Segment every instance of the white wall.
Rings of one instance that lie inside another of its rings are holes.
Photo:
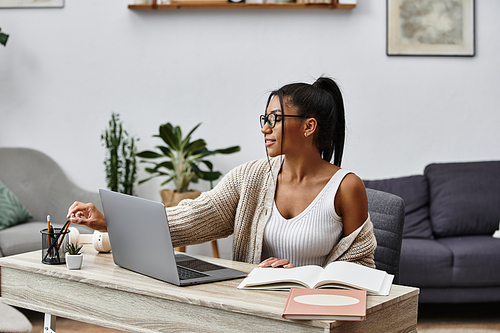
[[[41,150],[56,160],[74,182],[86,189],[95,191],[105,185],[103,159],[105,154],[99,138],[113,111],[120,113],[128,132],[140,138],[139,149],[148,149],[159,143],[152,137],[161,123],[170,122],[181,125],[186,131],[199,122],[203,123],[194,136],[204,138],[212,149],[239,144],[243,150],[238,154],[213,158],[215,166],[224,173],[243,162],[265,156],[258,120],[270,90],[293,81],[311,82],[323,73],[337,79],[344,93],[348,125],[348,135],[343,167],[356,171],[364,179],[386,178],[421,173],[429,162],[488,160],[500,159],[499,141],[500,29],[497,16],[500,12],[500,0],[476,0],[476,57],[388,57],[385,52],[386,24],[386,1],[359,0],[355,10],[195,9],[190,10],[130,11],[125,0],[77,1],[67,0],[63,9],[0,9],[0,28],[11,36],[6,48],[0,47],[0,146],[22,146]],[[136,189],[140,196],[159,201],[159,182],[152,181]],[[222,244],[225,257],[230,252],[228,240]],[[205,184],[197,187],[202,190],[209,188]]]

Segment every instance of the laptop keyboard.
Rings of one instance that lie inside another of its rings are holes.
[[[225,267],[213,264],[210,263],[205,261],[193,259],[193,260],[178,261],[176,265],[184,267],[191,269],[202,272],[224,269]]]
[[[190,269],[185,268],[178,265],[177,267],[179,278],[180,280],[184,280],[198,278],[208,276],[207,274],[202,273],[194,271]]]

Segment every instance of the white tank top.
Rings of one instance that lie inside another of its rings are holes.
[[[322,266],[327,257],[343,235],[343,227],[342,218],[335,212],[334,199],[340,184],[344,178],[350,171],[339,169],[332,177],[322,190],[306,209],[294,218],[286,219],[282,216],[274,203],[270,218],[265,227],[262,254],[262,260],[272,257],[287,259],[296,266],[313,265]]]

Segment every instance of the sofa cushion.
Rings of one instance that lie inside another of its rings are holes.
[[[452,286],[457,287],[477,287],[500,286],[500,240],[489,236],[461,236],[459,237],[449,237],[436,239],[438,242],[450,250],[453,255],[453,267]]]
[[[486,162],[449,163],[431,164],[425,168],[424,175],[428,178],[430,194],[430,214],[434,235],[440,237],[446,237],[464,235],[492,235],[498,226],[500,219],[500,161]]]
[[[429,209],[428,186],[426,178],[422,175],[404,177],[380,180],[370,180],[364,181],[366,187],[394,194],[400,196],[405,202],[405,220],[403,234],[403,238],[433,238],[429,216]]]
[[[32,324],[24,314],[15,308],[6,304],[0,303],[0,332],[9,332],[13,333],[16,332],[18,333],[27,332],[25,333],[32,332],[33,328]]]
[[[41,241],[42,240],[40,231],[47,228],[47,223],[44,221],[31,221],[19,224],[0,231],[0,256],[8,256],[30,251],[39,250],[43,247]],[[87,227],[82,225],[72,224],[72,226],[77,228],[81,234],[88,234],[94,232]],[[55,228],[59,228],[64,225],[57,223],[51,223]]]
[[[40,230],[47,228],[47,222],[28,222],[20,224],[14,226],[0,231],[0,249],[3,256],[7,256],[30,251],[38,250],[42,247]]]
[[[16,224],[20,222],[26,221],[32,217],[30,213],[25,207],[19,200],[16,195],[12,192],[0,181],[0,230],[7,228]]]
[[[438,288],[420,288],[418,299],[419,304],[423,303],[493,303],[498,303],[500,300],[500,287],[496,286],[494,287],[460,287]],[[483,332],[494,333],[489,330],[476,330],[470,331],[466,329],[461,332]],[[434,332],[460,332],[451,328],[448,330],[437,330]],[[465,305],[464,309],[469,308],[471,304]]]
[[[404,238],[402,244],[400,266],[400,278],[399,283],[403,285],[419,287],[449,287],[452,283],[453,261],[453,255],[451,250],[447,247],[435,240],[425,239],[420,239]]]

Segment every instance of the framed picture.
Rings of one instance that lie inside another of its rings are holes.
[[[474,0],[387,0],[387,55],[392,56],[412,55],[427,56],[474,56],[475,52],[474,33]]]
[[[64,7],[64,0],[0,0],[0,8],[23,8],[44,7]]]

